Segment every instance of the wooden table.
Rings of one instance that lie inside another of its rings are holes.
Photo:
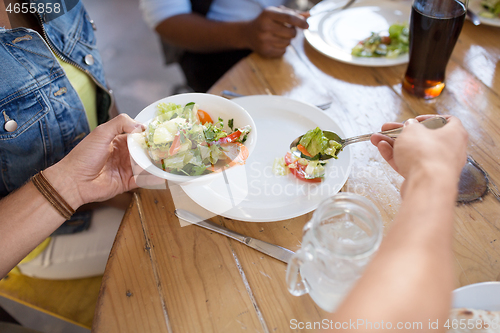
[[[327,315],[313,303],[309,296],[295,297],[288,293],[285,283],[286,265],[230,239],[195,226],[182,227],[173,213],[175,208],[169,190],[139,190],[124,218],[106,268],[93,326],[94,332],[289,332],[291,319],[304,322],[321,320]],[[265,94],[280,95],[311,103],[334,102],[328,111],[349,136],[376,131],[387,121],[401,121],[420,114],[449,114],[459,117],[470,134],[469,152],[484,168],[496,184],[500,183],[500,29],[486,26],[475,27],[467,20],[447,68],[446,87],[440,97],[430,101],[421,100],[402,92],[401,81],[406,65],[384,68],[358,67],[337,62],[317,52],[299,34],[282,59],[269,60],[253,54],[236,65],[209,91],[215,95],[226,89],[245,94]],[[480,201],[465,205],[457,205],[454,242],[456,287],[479,282],[500,280],[500,203],[489,193]],[[390,168],[370,144],[352,145],[353,167],[343,191],[361,193],[377,205],[386,226],[390,225],[399,207],[402,178]],[[217,217],[212,220],[238,232],[295,250],[299,248],[304,223],[311,217],[307,214],[290,220],[268,223],[247,223]]]

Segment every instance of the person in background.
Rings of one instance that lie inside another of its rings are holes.
[[[145,20],[151,28],[156,30],[164,43],[164,50],[167,63],[178,62],[184,73],[189,87],[196,92],[205,92],[230,68],[238,61],[252,52],[256,52],[262,56],[272,58],[281,57],[285,52],[292,38],[296,37],[296,28],[305,29],[309,28],[306,19],[308,14],[284,7],[286,0],[150,0],[141,0],[140,5]]]
[[[92,130],[99,124],[118,114],[115,108],[112,93],[107,85],[94,34],[96,27],[80,1],[68,0],[60,2],[40,1],[33,3],[20,0],[0,0],[0,198],[5,197],[20,187],[39,171],[49,167],[63,158]],[[117,230],[124,212],[131,198],[130,193],[111,199],[105,204],[83,207],[24,259],[15,270],[29,276],[50,279],[61,279],[78,278],[102,274]]]

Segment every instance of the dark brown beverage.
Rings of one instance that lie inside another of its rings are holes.
[[[410,59],[403,83],[403,88],[416,96],[428,99],[439,96],[444,87],[445,69],[464,23],[466,12],[466,5],[458,0],[415,0],[411,11],[410,28]]]

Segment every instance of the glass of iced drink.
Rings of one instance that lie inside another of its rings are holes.
[[[464,23],[468,4],[468,0],[414,0],[411,11],[410,26],[410,58],[408,66],[403,82],[403,88],[410,93],[418,97],[429,99],[439,96],[445,85],[445,70]]]
[[[382,239],[383,229],[381,218],[377,209],[372,202],[361,196],[350,193],[339,193],[323,201],[313,215],[311,220],[304,227],[302,246],[291,258],[287,268],[287,283],[288,289],[293,295],[298,296],[308,293],[318,306],[327,311],[334,312],[337,307],[360,276],[378,248]]]

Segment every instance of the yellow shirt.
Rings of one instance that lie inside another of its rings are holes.
[[[78,94],[84,106],[91,131],[97,127],[97,117],[96,94],[96,86],[94,81],[87,74],[76,67],[70,64],[63,61],[58,57],[56,56],[57,59],[64,70],[69,81]]]

